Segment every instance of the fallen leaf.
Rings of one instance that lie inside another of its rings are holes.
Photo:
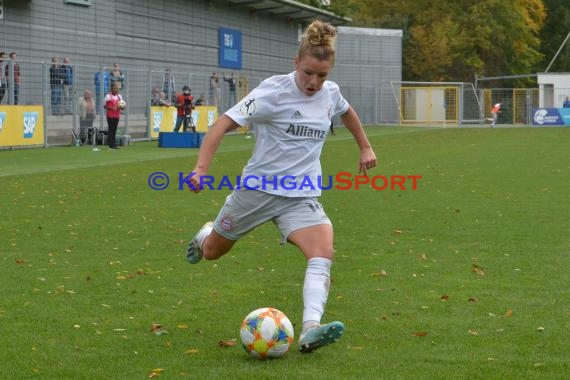
[[[512,317],[513,313],[514,312],[510,309],[509,309],[505,312],[504,316],[508,318]]]
[[[417,337],[423,337],[427,336],[427,332],[421,331],[417,331],[414,335]]]
[[[152,332],[159,336],[164,334],[168,334],[168,332],[164,327],[163,325],[155,323],[153,323],[151,329]]]
[[[468,330],[468,333],[475,336],[478,336],[478,332],[475,330],[470,330],[472,329]]]
[[[448,295],[444,295],[439,298],[443,301],[447,301],[449,300],[449,296]]]
[[[232,347],[237,345],[237,340],[235,339],[230,339],[228,340],[221,340],[218,342],[218,346],[223,347]]]
[[[183,329],[187,329],[190,327],[186,324],[180,324],[176,326],[178,327],[176,328]]]
[[[469,299],[468,297],[468,302],[474,302],[472,303],[478,302],[478,299],[474,297],[470,297]]]
[[[152,370],[149,376],[149,378],[155,378],[159,376],[160,376],[161,373],[164,372],[164,369],[160,368],[156,368]]]
[[[23,264],[25,263],[24,259],[18,258],[15,260],[16,264]]]
[[[191,349],[189,349],[184,352],[184,355],[188,355],[195,354],[199,353],[199,350],[195,348]]]
[[[472,264],[472,268],[471,271],[481,276],[483,276],[485,275],[485,271],[484,273],[483,268],[475,264]]]

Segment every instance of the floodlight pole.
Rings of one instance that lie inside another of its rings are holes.
[[[548,72],[550,68],[558,56],[564,46],[570,37],[570,32],[569,32],[564,40],[553,58],[546,69],[545,72]]]

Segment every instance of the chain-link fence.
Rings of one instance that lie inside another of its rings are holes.
[[[80,132],[80,100],[88,90],[95,100],[95,117],[92,121],[94,127],[103,132],[107,129],[103,106],[105,97],[110,90],[110,85],[115,79],[114,72],[120,77],[121,87],[120,94],[128,105],[122,113],[118,135],[129,134],[134,139],[149,139],[149,109],[154,99],[163,94],[163,101],[175,105],[176,95],[181,92],[184,86],[189,86],[195,101],[202,96],[203,104],[215,105],[220,113],[246,95],[253,86],[257,86],[263,79],[230,72],[202,73],[173,71],[167,68],[163,70],[150,70],[115,67],[80,65],[70,63],[66,65],[58,60],[51,62],[7,62],[8,75],[3,87],[4,91],[0,105],[43,105],[46,140],[47,145],[63,145],[73,143]]]
[[[105,131],[107,127],[103,109],[104,99],[112,82],[119,76],[122,84],[121,94],[128,105],[121,117],[118,135],[130,135],[132,140],[151,139],[149,113],[154,100],[161,96],[166,103],[175,103],[175,97],[185,85],[190,88],[195,100],[200,98],[208,104],[217,107],[219,114],[241,99],[264,78],[229,72],[210,73],[189,71],[175,71],[168,68],[153,70],[138,68],[122,68],[116,64],[110,67],[70,64],[64,65],[60,62],[20,62],[8,61],[5,91],[1,104],[43,105],[46,145],[63,145],[73,143],[81,131],[79,99],[89,90],[97,101],[93,126],[100,131]],[[389,124],[484,124],[490,116],[490,110],[495,103],[502,103],[498,124],[528,125],[532,123],[532,114],[539,105],[539,89],[476,89],[470,83],[420,83],[394,82],[380,87],[341,86],[341,91],[366,125]],[[96,139],[90,139],[90,143],[97,143]],[[341,121],[335,119],[335,124],[339,125]]]

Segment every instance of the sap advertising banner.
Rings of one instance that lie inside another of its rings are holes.
[[[0,106],[0,147],[28,146],[29,145],[44,145],[43,112],[42,106],[11,106]]]
[[[534,111],[533,116],[533,120],[532,124],[540,126],[542,125],[547,126],[570,126],[570,108],[539,108]]]
[[[219,28],[219,66],[224,68],[241,69],[242,67],[242,36],[241,31],[225,28]]]

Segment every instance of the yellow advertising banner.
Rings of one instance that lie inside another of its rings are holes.
[[[151,138],[158,138],[160,132],[172,132],[176,121],[176,117],[177,111],[176,107],[170,106],[151,106],[151,115],[150,122],[151,126],[150,135]]]
[[[193,109],[192,114],[193,120],[195,124],[197,132],[207,132],[213,124],[218,117],[217,112],[217,107],[213,106],[198,106]]]
[[[173,132],[176,123],[177,115],[177,108],[173,106],[151,106],[151,129],[150,134],[151,138],[158,138],[160,132]],[[197,132],[207,132],[217,118],[217,107],[213,106],[197,106],[192,111],[192,118]]]
[[[15,105],[0,106],[0,147],[12,147],[19,146],[40,145],[44,145],[44,132],[43,107],[39,105],[21,106]]]

